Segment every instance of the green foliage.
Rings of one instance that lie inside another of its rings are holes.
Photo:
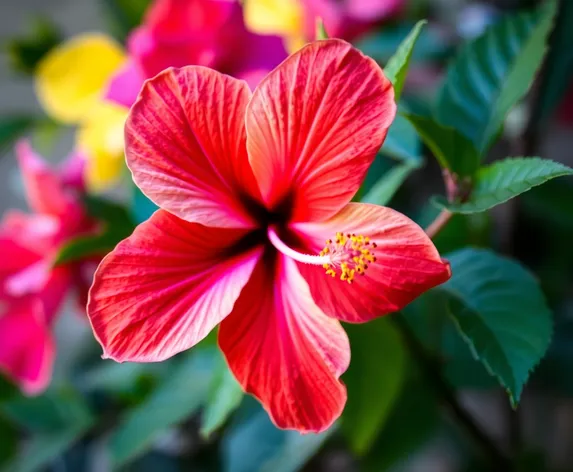
[[[464,249],[445,256],[451,262],[453,277],[441,287],[449,296],[449,308],[452,319],[475,356],[481,361],[491,374],[496,376],[507,391],[514,406],[518,403],[523,387],[529,376],[530,372],[539,362],[547,350],[552,332],[552,316],[539,286],[533,275],[516,262],[510,260],[483,249]]]
[[[208,387],[212,377],[213,357],[212,353],[207,352],[195,352],[190,355],[185,355],[167,377],[147,399],[128,412],[119,426],[113,431],[109,443],[109,449],[112,463],[118,467],[137,457],[148,449],[161,433],[171,426],[177,425],[198,411],[204,402],[209,391]]]
[[[343,379],[348,391],[348,399],[342,419],[341,429],[355,453],[362,455],[367,452],[390,414],[400,394],[406,371],[406,353],[399,334],[387,318],[383,318],[371,322],[367,325],[345,325],[350,340],[353,360]]]
[[[448,169],[453,173],[460,176],[470,176],[474,174],[478,168],[479,164],[479,156],[476,149],[472,143],[454,128],[441,125],[431,118],[406,113],[404,115],[415,128],[425,144],[430,149],[442,168]]]
[[[19,115],[7,115],[0,117],[0,154],[2,154],[12,147],[15,142],[22,136],[31,130],[38,121],[38,118],[33,116]]]
[[[570,89],[571,81],[573,74],[573,48],[571,48],[571,44],[573,29],[573,2],[567,1],[561,1],[559,4],[559,10],[555,22],[555,30],[553,34],[553,41],[547,56],[547,62],[545,67],[544,78],[540,85],[540,93],[541,103],[539,120],[546,120],[559,105],[562,98]]]
[[[244,396],[243,390],[231,372],[222,356],[219,356],[217,366],[210,386],[209,393],[203,414],[201,431],[200,432],[203,437],[208,438],[211,434],[222,426],[228,418],[239,406]]]
[[[536,11],[507,17],[488,29],[484,35],[466,45],[448,70],[447,75],[436,104],[436,116],[439,122],[456,129],[472,141],[480,154],[485,153],[498,133],[509,111],[527,92],[543,59],[547,46],[547,40],[551,30],[556,9],[556,1],[548,0]]]
[[[384,26],[380,31],[370,34],[358,42],[357,47],[367,55],[373,58],[378,62],[385,65],[416,26],[416,24],[410,22],[393,25],[389,24]],[[426,61],[443,58],[452,48],[443,35],[439,34],[438,29],[426,28],[421,30],[417,44],[412,53],[412,60],[417,61]]]
[[[327,32],[323,21],[321,17],[316,19],[316,23],[315,30],[316,28],[315,39],[318,40],[324,40],[329,38],[329,36]]]
[[[0,409],[6,417],[26,430],[33,431],[45,432],[62,430],[71,423],[85,423],[91,416],[88,408],[83,398],[75,391],[68,388],[63,389],[52,389],[40,396],[30,398],[18,396],[1,404]]]
[[[222,451],[223,463],[222,472],[294,472],[300,470],[305,463],[318,451],[325,441],[334,432],[335,426],[323,433],[303,435],[293,431],[278,430],[271,422],[266,412],[259,407],[252,407],[247,405],[246,418],[239,421],[228,430],[223,440]]]
[[[412,57],[412,53],[422,30],[427,21],[421,19],[414,27],[408,36],[402,42],[393,56],[389,59],[384,68],[387,77],[394,86],[394,98],[398,103],[402,92]]]
[[[561,176],[573,174],[573,169],[553,161],[532,157],[528,158],[508,158],[480,169],[476,175],[473,189],[468,201],[448,203],[444,198],[439,197],[434,200],[439,206],[457,213],[471,213],[484,211],[515,197],[520,194],[546,182],[551,179]]]
[[[130,210],[133,218],[137,224],[141,223],[149,218],[159,207],[146,197],[136,185],[133,185],[132,190],[132,194]]]
[[[8,418],[23,428],[32,433],[31,438],[24,449],[18,454],[10,458],[1,472],[34,472],[46,466],[73,445],[94,423],[94,418],[83,398],[76,392],[69,389],[63,390],[51,390],[39,397],[31,399],[21,397],[3,404],[1,408]]]
[[[0,470],[2,470],[2,467],[11,457],[15,455],[17,448],[17,432],[13,425],[8,421],[1,416],[0,417]]]
[[[112,251],[119,242],[127,237],[133,232],[135,225],[127,209],[121,205],[101,197],[91,196],[85,196],[84,201],[88,214],[98,221],[103,226],[97,233],[79,236],[67,242],[59,251],[55,261],[55,265],[59,265],[68,263],[90,257],[97,256],[103,256]]]
[[[424,19],[417,22],[412,30],[402,42],[393,56],[388,61],[384,69],[387,78],[392,82],[394,89],[395,101],[398,102],[401,96],[402,90],[404,86],[414,47],[419,37],[423,27],[427,23]]]
[[[421,155],[421,144],[415,128],[401,114],[397,114],[395,119],[390,128],[383,146],[380,152],[384,155],[392,158],[398,161],[408,165],[413,168],[418,168],[422,166],[423,162],[423,158]]]
[[[119,41],[125,41],[131,31],[141,24],[146,11],[151,4],[151,0],[101,0],[101,4],[108,19],[111,32]]]
[[[362,202],[368,203],[372,203],[380,205],[384,205],[388,204],[394,195],[414,169],[409,164],[398,164],[383,174],[362,199]]]
[[[62,41],[62,34],[55,24],[45,17],[38,16],[32,20],[29,34],[25,36],[9,39],[6,44],[6,49],[9,65],[13,71],[25,74],[32,75],[35,71],[42,58]]]
[[[439,424],[439,415],[438,404],[433,392],[418,378],[412,378],[404,387],[403,391],[376,440],[368,455],[361,460],[361,470],[365,472],[381,472],[389,469],[408,459],[411,454],[431,438]]]

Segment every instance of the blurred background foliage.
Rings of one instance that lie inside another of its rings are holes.
[[[320,436],[277,430],[257,402],[243,394],[216,347],[216,332],[192,350],[161,364],[117,364],[99,359],[101,352],[84,317],[68,305],[56,328],[58,352],[53,380],[46,392],[34,397],[25,396],[7,379],[0,376],[0,470],[8,472],[49,471],[274,471],[469,471],[478,470],[573,471],[573,221],[573,182],[570,177],[553,180],[487,212],[479,212],[524,191],[518,182],[492,204],[487,173],[479,166],[506,156],[543,156],[572,166],[573,122],[573,2],[518,1],[409,0],[398,13],[353,41],[397,78],[407,70],[397,118],[356,199],[398,208],[425,228],[445,206],[457,212],[434,239],[439,251],[452,262],[455,278],[412,303],[404,312],[363,325],[346,325],[352,348],[352,364],[343,377],[349,396],[345,412],[335,426]],[[22,189],[11,149],[18,138],[30,135],[36,148],[55,162],[70,151],[71,128],[46,117],[30,97],[38,62],[66,37],[84,30],[101,28],[122,43],[141,22],[150,0],[49,1],[41,2],[5,0],[0,8],[3,52],[0,91],[1,210],[22,205]],[[72,240],[59,253],[60,262],[108,252],[156,208],[127,178],[119,188],[84,199],[87,211],[102,224],[98,235]],[[481,185],[470,202],[430,199],[443,193],[442,167],[462,177],[478,172]],[[528,188],[560,175],[558,167],[541,172]],[[487,284],[504,288],[505,299],[492,299]],[[553,316],[553,339],[545,357],[543,343]],[[522,340],[507,326],[506,314],[523,330]],[[526,388],[521,392],[530,370],[536,366]],[[460,333],[472,332],[469,343]]]

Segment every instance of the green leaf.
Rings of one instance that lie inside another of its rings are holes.
[[[485,153],[498,133],[509,111],[527,92],[543,59],[547,46],[547,39],[551,30],[557,2],[550,0],[533,12],[519,14],[505,18],[488,29],[485,34],[465,46],[448,70],[446,78],[438,97],[436,112],[436,116],[442,124],[455,128],[472,141],[480,154]]]
[[[89,215],[95,219],[112,225],[130,229],[130,231],[134,228],[135,224],[127,208],[116,202],[103,197],[92,195],[85,195],[83,198],[83,202]]]
[[[61,31],[49,18],[38,16],[32,19],[29,35],[9,39],[6,43],[6,50],[10,68],[14,71],[25,74],[32,75],[35,71],[42,58],[62,41],[63,37]]]
[[[56,257],[54,264],[59,265],[66,264],[89,257],[98,256],[104,256],[113,250],[117,243],[121,241],[125,236],[111,232],[106,232],[102,234],[91,236],[81,236],[71,240],[61,247]]]
[[[84,400],[76,391],[67,388],[57,390],[51,389],[42,395],[30,398],[21,396],[5,402],[0,406],[0,410],[11,420],[25,429],[31,431],[49,432],[62,430],[71,425],[89,422],[91,414]]]
[[[406,356],[400,335],[388,319],[382,318],[365,325],[346,325],[345,328],[349,336],[352,350],[352,362],[343,379],[348,391],[348,399],[342,419],[341,429],[356,454],[363,455],[369,450],[379,431],[384,425],[400,393],[406,370]]]
[[[385,74],[394,86],[395,101],[398,103],[400,98],[407,74],[414,47],[419,37],[423,27],[428,22],[425,20],[419,20],[412,30],[402,42],[393,56],[388,61],[384,69]]]
[[[527,158],[509,158],[496,162],[490,166],[482,167],[476,175],[474,186],[468,201],[461,203],[449,203],[442,197],[434,198],[435,204],[456,213],[473,213],[487,210],[552,179],[561,176],[573,174],[573,169],[556,162],[535,157]]]
[[[366,472],[381,472],[387,470],[396,470],[391,468],[402,460],[406,460],[418,449],[432,438],[439,424],[439,414],[438,403],[433,392],[420,380],[416,378],[406,384],[382,431],[378,436],[368,455],[361,459],[361,471]]]
[[[573,2],[569,1],[561,1],[559,4],[559,11],[556,17],[555,23],[555,29],[552,35],[552,44],[547,56],[543,79],[540,86],[540,94],[541,106],[539,120],[546,120],[559,105],[564,96],[570,89],[571,78],[573,75],[573,48],[571,48],[571,41],[573,29]]]
[[[110,24],[110,29],[113,35],[120,41],[124,41],[132,30],[141,24],[145,13],[147,9],[151,4],[151,0],[102,0],[102,4],[104,8],[104,12],[109,20]]]
[[[181,422],[196,412],[205,401],[212,376],[211,372],[213,367],[213,352],[195,352],[181,360],[174,370],[151,396],[130,411],[111,436],[109,445],[112,463],[118,467],[135,458],[146,451],[157,437],[168,428]]]
[[[322,40],[329,39],[329,36],[327,32],[322,18],[318,17],[316,19],[315,31],[316,40]]]
[[[94,424],[94,419],[83,398],[76,392],[67,388],[58,390],[52,389],[39,397],[31,398],[25,398],[21,397],[2,404],[2,412],[16,424],[33,433],[23,450],[6,464],[2,472],[34,472],[43,468],[63,453]]]
[[[202,426],[200,432],[203,437],[207,438],[215,431],[223,425],[228,418],[239,406],[244,396],[243,390],[230,371],[225,361],[220,356],[218,365],[211,384],[209,396],[203,414]]]
[[[99,363],[96,367],[80,377],[80,384],[82,388],[91,391],[101,391],[107,393],[119,394],[134,391],[139,380],[147,376],[152,376],[160,370],[162,364],[152,363]]]
[[[415,26],[412,22],[393,25],[388,24],[377,32],[368,35],[363,38],[357,43],[357,47],[365,54],[373,58],[380,64],[386,64],[395,53],[400,46],[412,31]],[[426,28],[422,29],[417,45],[412,54],[412,60],[417,62],[434,60],[449,56],[451,48],[445,37],[438,28],[432,28],[431,25]]]
[[[35,434],[27,443],[22,452],[2,468],[2,472],[36,472],[48,465],[70,448],[93,424],[93,420],[89,419],[82,423],[78,423],[68,426],[64,429],[48,433]]]
[[[133,185],[132,194],[131,209],[131,213],[136,223],[138,224],[143,222],[150,218],[151,216],[159,207],[146,197],[137,186]]]
[[[479,156],[473,144],[465,137],[453,128],[441,125],[431,118],[405,113],[403,114],[415,128],[422,140],[431,151],[442,168],[448,169],[453,173],[460,176],[470,176],[475,173],[479,166]]]
[[[37,122],[38,118],[31,116],[20,115],[22,116],[0,116],[0,154],[2,154],[12,147],[16,140],[31,130]]]
[[[410,165],[405,164],[395,166],[384,174],[362,199],[362,202],[368,203],[372,203],[380,205],[386,205],[391,199],[397,191],[414,169]]]
[[[223,472],[294,472],[300,470],[305,463],[318,451],[326,439],[336,430],[335,426],[323,433],[302,435],[294,431],[279,430],[271,422],[266,412],[258,406],[248,418],[228,430],[223,441],[222,448]]]
[[[382,154],[404,163],[408,164],[412,167],[417,168],[421,167],[423,163],[423,158],[421,154],[421,144],[416,130],[409,121],[399,113],[390,127],[384,144],[380,152]]]
[[[135,223],[126,208],[119,204],[101,197],[91,196],[86,195],[83,200],[88,213],[95,219],[104,223],[102,229],[99,233],[79,236],[69,241],[60,248],[55,260],[55,265],[59,265],[68,263],[88,257],[97,256],[103,256],[112,251],[119,242],[129,236],[135,228]]]
[[[495,375],[508,392],[512,405],[516,406],[519,401],[522,390],[531,370],[537,365],[547,350],[552,332],[552,316],[537,281],[532,274],[516,262],[484,249],[464,249],[445,256],[451,263],[453,277],[439,288],[450,296],[449,305],[451,316],[462,337],[467,343],[475,357],[480,360],[491,374]]]
[[[457,388],[486,389],[490,390],[498,385],[497,380],[489,374],[483,364],[475,358],[460,335],[449,314],[449,295],[441,290],[431,290],[415,300],[402,310],[402,315],[418,339],[436,360],[440,361],[444,375],[452,386]]]
[[[0,468],[11,458],[13,457],[17,450],[18,434],[16,430],[13,425],[0,415]]]

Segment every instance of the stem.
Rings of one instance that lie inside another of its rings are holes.
[[[490,462],[493,470],[506,471],[511,470],[509,460],[474,420],[459,402],[452,389],[444,377],[440,367],[417,338],[405,321],[399,315],[391,318],[399,330],[413,357],[420,367],[428,382],[440,397],[451,414],[465,431],[474,444]]]
[[[453,215],[449,210],[443,209],[431,224],[426,228],[425,232],[431,239],[435,237],[443,228],[447,224]]]

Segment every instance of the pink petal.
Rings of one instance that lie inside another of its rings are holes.
[[[72,272],[68,266],[60,266],[55,268],[51,268],[46,281],[38,294],[38,296],[42,302],[46,321],[49,325],[58,314],[72,283]]]
[[[52,337],[43,314],[40,300],[33,297],[24,297],[26,298],[1,306],[4,302],[0,299],[0,370],[19,385],[26,394],[33,395],[41,393],[49,384],[51,377],[55,353],[55,349]]]
[[[389,208],[374,205],[350,203],[338,215],[323,223],[299,223],[291,226],[305,242],[304,252],[316,253],[323,249],[327,239],[334,239],[336,232],[348,233],[367,236],[378,245],[376,249],[370,248],[376,258],[376,262],[370,263],[364,275],[357,275],[351,285],[337,277],[333,278],[327,275],[322,267],[300,264],[299,269],[309,285],[313,297],[318,306],[328,315],[347,322],[363,322],[399,310],[427,290],[448,280],[451,275],[449,264],[441,259],[434,245],[421,228],[407,217]]]
[[[100,264],[90,291],[87,311],[96,337],[104,349],[104,356],[120,362],[125,361],[151,362],[163,360],[191,347],[205,337],[231,310],[242,288],[247,282],[260,255],[260,250],[256,248],[238,255],[237,246],[247,233],[243,230],[212,228],[184,221],[162,210],[158,210],[150,219],[138,226],[132,236],[121,242]]]
[[[16,241],[22,246],[27,248],[37,254],[41,254],[43,258],[54,250],[62,238],[62,227],[60,218],[49,215],[39,214],[30,214],[15,210],[9,210],[4,216],[1,222],[2,231],[8,237],[10,237]]]
[[[236,0],[156,0],[146,15],[145,24],[153,33],[162,37],[175,38],[185,38],[192,34],[207,34],[217,32],[224,24],[231,14],[236,4]]]
[[[396,14],[406,6],[406,0],[352,0],[346,3],[346,13],[351,17],[363,21],[378,22]]]
[[[13,274],[22,271],[27,267],[35,264],[42,259],[42,254],[34,251],[25,245],[21,243],[2,227],[0,227],[0,259],[2,262],[0,265],[0,298],[5,294],[5,287],[6,279]]]
[[[80,151],[76,149],[66,158],[59,168],[59,172],[63,185],[74,190],[79,193],[85,192],[84,172],[86,165],[86,156]]]
[[[291,56],[263,80],[255,91],[247,110],[246,124],[249,159],[265,202],[271,210],[288,203],[293,210],[292,221],[321,221],[337,213],[355,194],[376,154],[383,142],[396,111],[392,86],[376,63],[340,39],[314,42]]]
[[[169,67],[181,67],[189,65],[213,66],[217,55],[217,50],[214,43],[201,36],[184,39],[177,39],[173,41],[163,40],[145,27],[140,27],[133,31],[128,40],[129,51],[136,64],[141,70],[145,77],[153,77]]]
[[[18,158],[27,196],[28,203],[35,212],[40,213],[58,215],[66,213],[70,203],[70,197],[65,191],[64,186],[56,172],[49,168],[40,156],[36,154],[30,145],[27,141],[19,141],[16,146],[16,153]]]
[[[215,66],[219,55],[225,52],[219,47],[218,40],[220,35],[233,12],[240,8],[236,1],[226,0],[156,0],[146,15],[145,24],[133,32],[128,41],[128,47],[130,54],[147,77],[152,77],[168,67],[180,67],[191,65]]]
[[[328,428],[341,415],[346,399],[346,387],[337,379],[348,367],[350,356],[349,342],[345,332],[337,321],[324,315],[311,298],[308,286],[302,277],[293,261],[281,255],[275,264],[270,260],[263,260],[257,267],[250,281],[244,289],[236,303],[232,313],[222,322],[219,332],[219,344],[226,357],[232,371],[244,389],[258,398],[278,427],[306,432],[320,432]]]
[[[245,207],[244,200],[256,198],[257,189],[247,157],[245,143],[244,113],[251,95],[246,83],[202,67],[191,66],[180,69],[168,69],[145,84],[138,100],[132,108],[126,124],[126,157],[135,182],[147,196],[159,206],[185,220],[215,227],[252,227],[256,224]]]
[[[119,105],[129,108],[135,101],[146,78],[138,65],[133,60],[129,60],[111,79],[104,94],[104,98]]]

